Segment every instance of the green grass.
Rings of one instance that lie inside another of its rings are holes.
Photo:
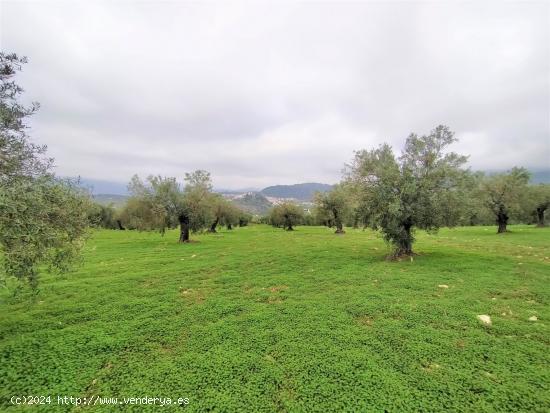
[[[25,295],[12,298],[5,290],[0,297],[0,411],[157,411],[161,407],[127,406],[82,407],[49,405],[20,407],[9,405],[11,395],[51,395],[119,397],[189,397],[188,407],[165,407],[163,411],[335,412],[382,411],[546,411],[550,409],[549,337],[550,259],[550,230],[515,225],[512,233],[498,236],[494,227],[476,227],[442,230],[436,235],[419,233],[414,261],[386,262],[388,248],[375,232],[349,229],[344,237],[322,227],[300,227],[292,233],[264,226],[254,226],[212,235],[196,235],[197,244],[179,245],[175,231],[166,235],[125,231],[98,231],[86,245],[83,265],[65,276],[43,274],[40,292],[34,303]],[[480,314],[491,315],[493,326],[483,326],[475,317]],[[535,314],[539,321],[527,321]]]

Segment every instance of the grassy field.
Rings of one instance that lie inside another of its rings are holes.
[[[0,295],[0,411],[158,411],[159,406],[58,406],[56,402],[49,405],[18,407],[8,403],[12,395],[61,395],[85,397],[188,397],[187,407],[164,407],[162,411],[290,412],[375,411],[550,411],[549,331],[550,269],[550,230],[512,225],[512,233],[497,236],[495,227],[474,227],[440,231],[436,236],[419,232],[414,261],[390,262],[383,260],[389,249],[374,231],[349,230],[345,236],[336,236],[328,228],[300,227],[292,233],[260,225],[194,237],[198,242],[179,246],[176,232],[166,234],[112,231],[97,231],[85,248],[84,264],[65,276],[43,275],[40,293],[33,304],[25,293],[14,298],[5,291]],[[476,317],[481,314],[491,315],[493,326],[484,326]]]

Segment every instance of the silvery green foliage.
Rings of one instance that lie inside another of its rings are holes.
[[[348,221],[350,217],[351,205],[350,196],[344,185],[335,185],[332,190],[323,193],[317,192],[315,196],[314,201],[316,208],[316,215],[318,220],[322,221],[332,228],[333,225],[336,229],[336,233],[344,233],[343,228],[344,222]]]
[[[33,288],[37,286],[38,266],[47,265],[51,270],[66,271],[72,262],[77,259],[87,233],[88,221],[89,198],[76,186],[74,182],[56,179],[48,175],[38,177],[11,180],[11,185],[0,187],[0,247],[3,254],[5,275],[28,281]]]
[[[469,175],[468,171],[462,168],[467,158],[452,152],[446,152],[447,147],[455,141],[454,134],[445,126],[438,126],[427,135],[419,136],[413,133],[408,137],[402,155],[397,158],[389,144],[383,144],[378,149],[358,151],[347,172],[347,182],[354,186],[360,200],[361,207],[357,209],[362,212],[364,221],[374,228],[380,229],[387,241],[395,246],[395,256],[411,254],[415,228],[435,231],[442,226],[452,226],[458,222],[464,197],[464,183]]]
[[[545,220],[545,215],[550,206],[550,184],[545,184],[541,183],[539,184],[530,186],[524,201],[524,210],[528,216],[528,214],[533,214],[536,218],[536,222],[539,227],[542,227],[546,225]]]
[[[507,226],[509,219],[519,217],[522,212],[522,204],[527,194],[527,185],[530,178],[530,173],[525,169],[516,167],[506,173],[503,173],[491,175],[484,178],[481,185],[481,198],[486,206],[494,216],[498,226],[498,232],[502,233],[507,231]]]
[[[291,202],[284,202],[280,204],[273,207],[270,212],[269,217],[270,222],[272,226],[279,227],[291,231],[293,230],[293,227],[303,222],[304,217],[304,213],[303,208]]]
[[[212,232],[216,232],[216,227],[219,225],[225,225],[230,227],[239,224],[244,218],[243,212],[228,200],[219,194],[212,194],[209,198],[209,204],[212,215],[212,222],[209,231]]]
[[[28,60],[24,57],[20,58],[15,54],[0,53],[0,181],[1,185],[7,185],[14,179],[18,179],[22,176],[39,176],[47,174],[51,165],[51,160],[44,157],[46,147],[33,144],[28,138],[26,131],[25,119],[37,111],[40,106],[35,102],[28,107],[21,105],[18,100],[24,90],[12,80],[16,74]]]
[[[34,103],[29,107],[22,106],[18,101],[23,89],[13,81],[13,77],[27,60],[14,54],[0,53],[0,246],[3,262],[2,281],[11,276],[29,283],[34,289],[38,282],[38,268],[43,265],[62,271],[67,270],[71,262],[79,256],[79,252],[85,238],[88,222],[89,197],[78,188],[75,181],[57,179],[51,171],[51,160],[44,156],[46,148],[32,143],[27,135],[25,120],[38,109],[38,104]]]
[[[99,228],[114,229],[119,228],[117,222],[117,212],[113,204],[105,205],[95,202],[93,202],[89,211],[88,212],[88,219],[91,226]]]
[[[149,176],[144,182],[135,174],[129,183],[128,188],[131,195],[126,204],[121,214],[121,218],[126,226],[131,229],[146,230],[158,229],[163,234],[167,228],[174,228],[177,224],[177,214],[181,207],[182,199],[182,190],[180,186],[174,178],[167,178],[159,176]]]
[[[185,174],[185,185],[183,195],[182,211],[189,217],[189,221],[190,229],[195,232],[203,230],[209,226],[213,219],[213,213],[210,203],[213,187],[210,173],[203,170],[197,170],[193,172]]]
[[[185,173],[185,186],[180,185],[174,177],[150,176],[143,182],[136,174],[132,179],[128,187],[131,196],[128,200],[121,214],[121,218],[125,225],[131,229],[146,230],[156,229],[164,233],[166,229],[177,227],[184,216],[190,230],[196,232],[204,229],[211,225],[213,218],[213,212],[209,202],[212,197],[212,187],[210,175],[207,171],[198,170],[192,173]]]

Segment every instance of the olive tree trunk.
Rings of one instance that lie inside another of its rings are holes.
[[[507,232],[507,227],[508,219],[509,219],[506,213],[499,213],[497,216],[497,220],[498,228],[497,233],[499,234]]]
[[[412,245],[413,243],[412,228],[412,224],[408,221],[402,225],[402,231],[396,243],[396,250],[394,254],[394,258],[405,256],[409,256],[413,255]]]
[[[209,230],[209,232],[214,233],[218,232],[216,230],[217,225],[219,221],[219,218],[216,218],[214,222],[212,224]]]
[[[287,231],[293,231],[292,222],[290,218],[291,217],[285,216],[285,222],[284,229],[285,227]]]
[[[333,212],[335,219],[336,230],[335,233],[338,234],[343,234],[346,232],[343,230],[343,226],[342,221],[339,216],[337,210],[334,209]]]
[[[190,231],[189,218],[187,215],[183,214],[178,217],[178,218],[180,226],[180,233],[179,242],[181,243],[185,243],[189,242],[189,233]]]

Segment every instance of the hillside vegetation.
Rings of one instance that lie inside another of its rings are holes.
[[[316,192],[326,192],[332,190],[332,185],[317,183],[300,183],[302,184],[286,185],[277,185],[264,188],[261,192],[266,196],[280,198],[293,198],[302,201],[311,201]]]
[[[116,208],[122,208],[128,200],[129,196],[127,195],[105,194],[98,194],[93,196],[94,201],[101,205],[109,206],[110,204]]]
[[[44,273],[36,300],[25,290],[14,297],[5,290],[0,293],[0,411],[80,411],[72,406],[33,406],[27,409],[8,404],[9,395],[137,396],[189,397],[185,411],[351,411],[547,411],[550,401],[548,389],[548,331],[550,288],[550,230],[514,225],[511,233],[497,236],[493,227],[473,227],[441,230],[437,236],[419,232],[415,258],[392,262],[384,260],[390,250],[377,233],[346,228],[346,235],[336,237],[331,230],[319,227],[298,227],[293,233],[259,225],[195,237],[198,243],[176,244],[177,234],[98,230],[85,247],[83,266],[62,277]],[[120,411],[157,411],[159,406],[121,406]],[[114,406],[94,406],[91,411],[113,412]],[[492,317],[490,327],[477,319],[478,314]]]
[[[267,198],[260,193],[254,192],[249,192],[240,197],[233,199],[232,201],[235,205],[243,210],[248,212],[252,214],[261,215],[266,215],[270,209],[274,206]]]

